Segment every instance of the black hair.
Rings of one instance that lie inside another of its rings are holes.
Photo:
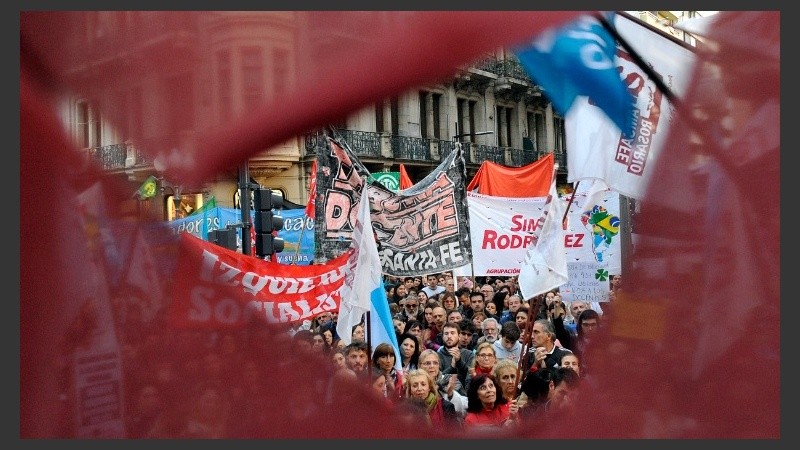
[[[521,337],[521,332],[519,327],[514,320],[509,320],[502,325],[500,332],[500,336],[508,339],[513,342],[517,341]]]
[[[508,403],[508,399],[505,398],[502,392],[502,389],[494,376],[490,374],[478,373],[470,382],[467,389],[467,397],[468,401],[467,412],[479,412],[483,410],[483,404],[478,396],[478,392],[481,385],[483,385],[486,379],[490,379],[496,388],[496,398],[494,406]]]
[[[576,329],[578,336],[582,336],[583,333],[582,324],[583,321],[589,319],[596,319],[599,323],[600,317],[598,313],[592,309],[586,309],[580,313],[576,319]]]

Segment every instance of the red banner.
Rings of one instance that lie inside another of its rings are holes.
[[[316,213],[315,214],[316,193],[317,189],[316,188],[317,173],[318,169],[316,160],[314,160],[311,171],[311,175],[309,191],[309,197],[308,202],[305,209],[305,214],[307,217],[314,218]]]
[[[264,321],[268,323],[294,323],[312,319],[324,311],[338,311],[341,299],[340,290],[344,281],[344,270],[349,251],[325,264],[304,266],[286,265],[244,255],[202,240],[188,233],[181,233],[180,254],[175,292],[169,314],[170,324],[177,328],[184,328],[212,330],[240,328],[253,321]]]

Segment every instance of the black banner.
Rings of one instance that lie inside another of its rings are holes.
[[[433,172],[409,189],[395,193],[376,182],[368,184],[372,224],[378,239],[383,273],[395,276],[413,276],[450,270],[472,263],[465,184],[466,170],[461,148],[457,147]],[[350,246],[353,225],[357,211],[363,177],[368,177],[370,173],[346,143],[329,139],[329,145],[318,160],[315,247],[315,260],[322,262],[338,257]]]

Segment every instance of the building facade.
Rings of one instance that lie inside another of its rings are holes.
[[[384,21],[402,20],[403,12],[295,12],[291,11],[197,12],[98,11],[75,13],[73,24],[76,39],[71,50],[74,59],[69,76],[77,83],[102,71],[125,73],[113,84],[93,86],[93,99],[66,95],[61,105],[61,116],[76,145],[111,174],[127,180],[134,190],[152,174],[160,178],[158,196],[131,206],[132,210],[161,214],[166,221],[191,212],[213,196],[219,206],[239,207],[238,172],[221,173],[198,191],[187,192],[178,182],[161,177],[158,161],[149,161],[139,148],[182,148],[197,139],[200,131],[242,116],[261,104],[293,88],[304,72],[316,70],[315,55],[327,54],[349,42],[357,44],[370,36],[359,21],[368,18],[375,29]],[[529,164],[550,151],[556,156],[559,183],[565,183],[567,173],[564,118],[555,113],[543,90],[532,81],[510,50],[499,49],[454,72],[452,78],[440,83],[421,86],[357,111],[331,125],[296,137],[251,158],[247,165],[251,181],[283,192],[285,199],[298,204],[306,204],[312,163],[325,140],[324,132],[333,132],[348,143],[371,172],[397,171],[402,162],[414,182],[423,179],[460,140],[464,148],[469,180],[485,160],[513,167]],[[165,55],[159,61],[144,56],[154,53]],[[650,18],[650,12],[636,12]]]

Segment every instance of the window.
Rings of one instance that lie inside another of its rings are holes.
[[[420,129],[422,138],[433,138],[440,139],[441,134],[440,129],[440,114],[441,94],[424,91],[419,91],[420,106]]]
[[[250,111],[262,103],[264,99],[264,67],[261,48],[255,47],[246,47],[241,50],[242,87],[243,89],[243,102],[246,111]]]
[[[399,100],[396,96],[390,99],[391,127],[391,133],[394,135],[399,135]]]
[[[200,193],[182,194],[180,197],[180,201],[177,206],[175,203],[176,196],[174,194],[166,196],[165,200],[167,208],[167,220],[172,221],[172,220],[184,218],[188,216],[203,205],[203,195]]]
[[[534,146],[535,150],[543,152],[547,150],[547,146],[545,124],[544,115],[540,112],[527,112],[527,126],[529,137]]]
[[[513,112],[513,108],[499,105],[496,108],[496,115],[497,119],[496,124],[497,130],[496,130],[498,142],[498,146],[503,147],[512,147],[511,130]]]
[[[101,130],[102,128],[99,115],[93,105],[86,101],[79,101],[76,106],[77,144],[82,148],[100,147]]]
[[[566,153],[565,142],[565,126],[563,118],[558,117],[554,117],[554,136],[555,140],[554,145],[554,153]]]
[[[385,131],[384,120],[384,108],[383,101],[380,101],[375,104],[376,132],[381,133]]]
[[[458,129],[458,135],[465,135],[459,139],[463,142],[475,142],[475,112],[477,101],[459,98],[457,99]]]

